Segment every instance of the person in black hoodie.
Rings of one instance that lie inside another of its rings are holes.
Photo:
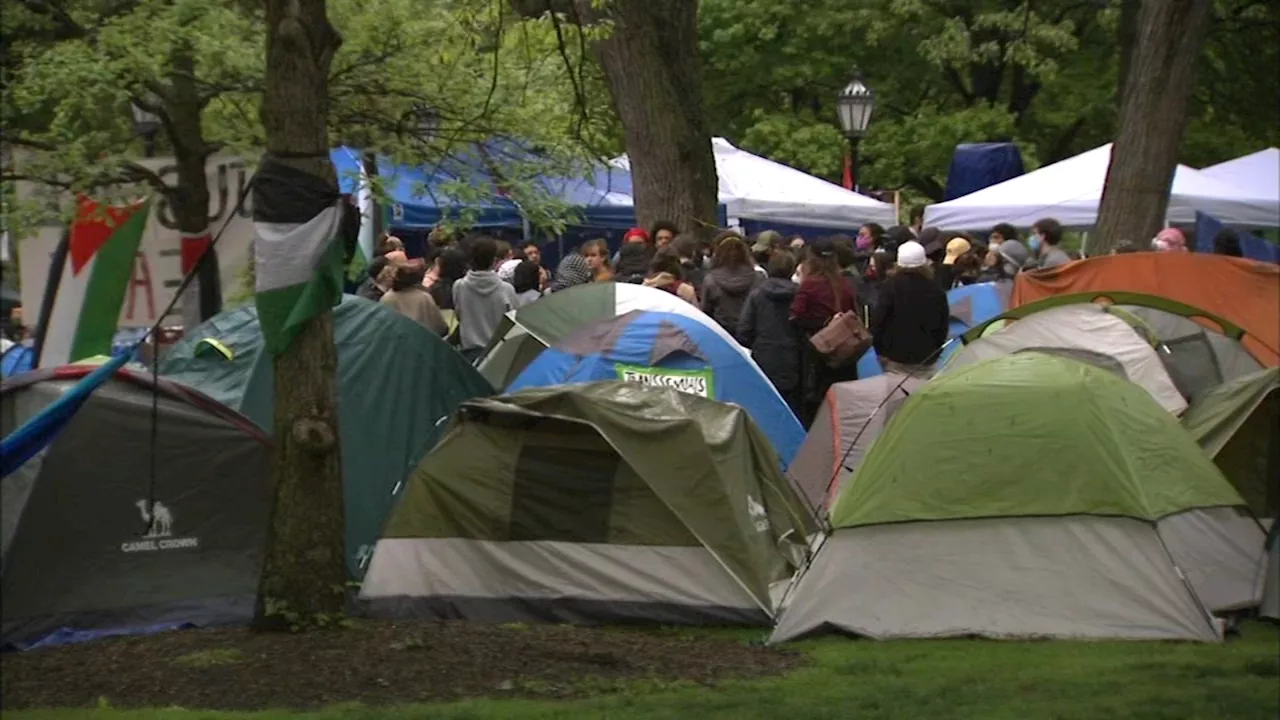
[[[767,278],[749,293],[738,323],[738,336],[743,345],[751,349],[753,358],[797,416],[801,415],[800,392],[800,349],[798,333],[789,320],[790,308],[799,286],[790,279],[796,269],[796,262],[789,252],[775,249],[767,263]]]
[[[869,329],[874,339],[874,347],[885,370],[907,373],[926,371],[936,362],[940,350],[947,339],[950,321],[949,305],[946,294],[942,291],[933,275],[933,268],[921,244],[910,240],[898,249],[897,266],[884,283],[872,314]]]
[[[745,242],[739,237],[731,235],[721,240],[714,253],[712,269],[706,275],[700,295],[702,311],[713,318],[727,331],[736,337],[738,322],[750,291],[765,278],[756,272]]]

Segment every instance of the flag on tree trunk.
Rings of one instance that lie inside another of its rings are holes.
[[[146,200],[127,206],[109,206],[83,196],[78,202],[77,215],[68,231],[66,256],[52,308],[42,308],[50,314],[40,352],[40,367],[52,367],[94,356],[110,354],[126,291],[132,277],[139,246],[146,227],[150,202]]]
[[[332,182],[282,164],[269,155],[265,158],[254,182],[254,245],[256,305],[265,345],[274,355],[284,351],[305,322],[338,304],[342,298],[346,244],[355,245],[351,217],[353,213]]]

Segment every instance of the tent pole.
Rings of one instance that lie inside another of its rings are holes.
[[[68,224],[54,252],[50,265],[34,334],[32,368],[36,369],[40,367],[42,352],[49,326],[51,313],[55,303],[69,250],[69,242],[72,225]]]

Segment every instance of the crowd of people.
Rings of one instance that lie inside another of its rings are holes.
[[[1016,227],[1001,223],[985,234],[948,232],[923,225],[923,208],[914,208],[908,225],[887,228],[871,222],[860,227],[856,236],[838,234],[811,241],[766,230],[749,237],[729,228],[708,239],[682,232],[671,222],[657,222],[650,229],[633,228],[625,234],[620,248],[612,254],[605,240],[590,240],[562,259],[553,273],[543,266],[539,244],[530,241],[520,248],[482,234],[461,238],[439,230],[431,234],[427,259],[409,259],[396,237],[385,239],[358,294],[387,305],[452,342],[470,360],[475,360],[489,343],[505,314],[545,295],[588,283],[619,282],[640,284],[666,291],[701,309],[745,347],[805,425],[809,424],[831,383],[856,379],[856,361],[834,366],[814,350],[809,340],[842,313],[855,313],[868,331],[882,367],[904,373],[929,372],[948,338],[950,315],[946,291],[974,283],[1011,281],[1021,271],[1058,267],[1080,256],[1063,248],[1064,228],[1052,217],[1036,221],[1024,241]],[[1187,252],[1186,237],[1175,227],[1162,230],[1147,249],[1123,245],[1112,252],[1155,251]],[[1240,240],[1228,229],[1215,240],[1216,253],[1240,256]]]

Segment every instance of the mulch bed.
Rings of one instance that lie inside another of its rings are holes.
[[[1,660],[0,705],[6,709],[90,706],[104,698],[114,707],[181,707],[193,709],[245,710],[271,708],[307,708],[352,701],[374,704],[455,699],[476,696],[571,697],[620,689],[630,680],[711,684],[718,681],[775,675],[804,664],[802,654],[684,633],[548,626],[490,626],[451,622],[360,622],[348,629],[295,634],[256,634],[242,628],[180,631],[142,637],[120,638],[64,647],[5,654]]]

